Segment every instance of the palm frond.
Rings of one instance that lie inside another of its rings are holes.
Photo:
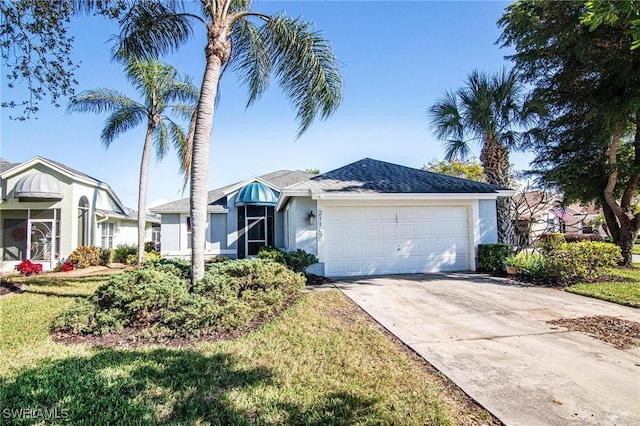
[[[458,139],[452,139],[446,141],[445,146],[445,159],[448,161],[453,161],[458,160],[463,161],[470,157],[470,148],[468,143],[462,140]]]
[[[435,136],[439,139],[445,139],[449,137],[462,140],[464,137],[464,128],[457,102],[456,94],[450,91],[446,91],[443,96],[434,103],[430,108],[428,112]]]
[[[185,103],[195,105],[197,102],[200,93],[198,88],[194,85],[191,77],[187,76],[180,76],[176,75],[171,81],[159,88],[159,98],[164,99],[165,103],[168,105],[174,102]]]
[[[229,8],[229,12],[232,13],[236,13],[248,10],[250,9],[252,1],[250,0],[231,0],[231,3]]]
[[[171,143],[178,154],[179,160],[185,158],[186,154],[184,150],[188,149],[189,145],[188,140],[188,134],[186,134],[182,127],[176,123],[172,121],[168,121],[168,125]],[[188,178],[188,168],[184,171],[182,160],[180,170],[184,178]]]
[[[162,160],[167,153],[169,149],[170,145],[170,140],[169,131],[167,127],[166,120],[160,120],[155,126],[153,133],[153,144],[155,148],[155,154],[158,161]]]
[[[257,26],[247,19],[240,19],[234,23],[232,30],[232,52],[230,60],[231,69],[237,72],[240,80],[249,90],[249,98],[247,104],[249,106],[262,95],[269,85],[272,67],[267,45],[262,33]]]
[[[104,145],[108,147],[114,139],[118,137],[121,134],[135,127],[144,122],[147,117],[147,111],[143,108],[137,105],[131,105],[131,106],[118,109],[111,114],[107,118],[101,135],[101,139]]]
[[[295,19],[289,18],[284,15],[279,15],[268,19],[261,29],[261,35],[265,41],[278,82],[296,110],[299,123],[298,138],[306,131],[316,117],[326,118],[332,114],[341,103],[343,82],[337,66],[337,60],[329,43],[324,39],[320,33],[313,31],[311,24]]]
[[[67,112],[95,113],[99,114],[119,109],[125,109],[133,107],[134,105],[141,106],[135,101],[116,90],[105,88],[98,88],[84,91],[72,98],[67,108]]]
[[[198,114],[196,109],[194,109],[186,138],[181,142],[180,146],[176,146],[180,163],[180,170],[183,175],[183,191],[185,190],[189,182],[189,178],[191,170],[193,143],[195,135],[195,126]]]
[[[171,52],[186,41],[191,36],[192,28],[189,18],[193,15],[180,13],[179,8],[180,2],[166,1],[161,2],[144,0],[135,4],[121,20],[121,30],[113,56],[117,58],[125,58],[132,57],[138,59],[156,58],[164,54]]]
[[[195,103],[189,104],[182,103],[182,104],[169,105],[168,108],[179,117],[185,120],[190,120],[195,109]]]

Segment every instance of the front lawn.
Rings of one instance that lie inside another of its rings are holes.
[[[278,319],[234,341],[196,344],[185,348],[150,347],[97,349],[86,345],[66,345],[52,341],[48,333],[51,321],[78,296],[90,295],[105,279],[99,277],[59,280],[44,277],[30,280],[26,293],[0,297],[0,351],[3,355],[0,371],[0,393],[4,399],[3,409],[12,410],[23,418],[13,418],[16,423],[34,423],[30,415],[49,416],[46,424],[154,424],[158,423],[191,424],[486,424],[497,423],[487,412],[471,403],[463,394],[417,357],[389,338],[340,293],[335,291],[306,294]]]
[[[585,283],[577,283],[567,288],[567,291],[582,295],[609,301],[623,305],[635,307],[640,307],[640,268],[613,268],[608,272],[612,279],[599,282]]]
[[[640,244],[634,244],[632,252],[635,255],[640,255]]]

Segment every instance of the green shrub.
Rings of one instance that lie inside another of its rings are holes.
[[[581,241],[583,242],[565,243],[560,244],[545,254],[545,262],[549,277],[558,283],[565,285],[580,281],[590,281],[595,279],[602,273],[605,268],[614,266],[622,259],[621,255],[620,248],[614,244],[601,242]]]
[[[150,338],[177,337],[193,337],[220,331],[236,330],[263,316],[271,314],[282,308],[285,301],[300,294],[305,282],[304,277],[275,262],[254,259],[210,264],[203,279],[188,292],[190,266],[188,262],[178,259],[173,260],[159,259],[137,270],[113,276],[88,299],[79,300],[55,319],[52,327],[54,331],[76,334],[104,334],[130,328],[138,329],[138,335]]]
[[[144,269],[148,269],[168,273],[179,279],[190,281],[191,273],[191,264],[188,260],[179,258],[173,259],[161,258],[157,260],[144,263]]]
[[[63,312],[53,323],[53,330],[78,334],[102,334],[118,331],[125,327],[146,328],[151,336],[183,337],[196,335],[211,325],[210,302],[198,295],[188,293],[186,281],[177,279],[173,274],[152,270],[141,269],[112,277],[106,284],[98,288],[89,300],[79,300],[69,309]],[[199,330],[189,330],[192,326]]]
[[[259,259],[245,259],[229,262],[214,264],[208,268],[203,279],[194,285],[193,292],[213,301],[215,305],[219,308],[216,312],[216,323],[221,329],[226,330],[236,329],[261,316],[270,314],[281,308],[283,303],[288,299],[299,295],[305,284],[305,278],[300,274],[293,272],[283,265],[275,262]]]
[[[306,268],[313,264],[318,263],[318,259],[316,256],[301,249],[297,249],[299,250],[289,252],[285,254],[285,265],[295,272],[300,273],[305,273]]]
[[[92,266],[98,266],[102,264],[101,261],[103,257],[101,249],[97,247],[93,246],[80,246],[73,251],[68,257],[67,261],[71,263],[75,268],[80,269]]]
[[[161,259],[159,252],[152,251],[150,252],[145,252],[143,255],[143,264],[151,262],[155,262]],[[135,254],[130,254],[126,257],[126,261],[124,263],[131,265],[137,264],[138,259],[137,250]]]
[[[113,261],[117,263],[127,263],[127,257],[130,255],[137,255],[137,247],[134,245],[126,245],[118,245],[113,251]],[[136,259],[135,264],[137,261],[137,257]]]
[[[269,246],[264,246],[259,249],[258,253],[258,257],[261,259],[271,260],[272,261],[283,264],[285,263],[285,253],[281,250],[277,248]]]
[[[540,236],[539,243],[539,247],[540,251],[544,254],[549,252],[556,248],[561,244],[566,242],[565,238],[565,234],[559,233],[547,233]]]
[[[479,244],[477,252],[478,257],[479,269],[490,273],[494,273],[503,269],[506,259],[513,255],[513,248],[511,245],[498,243],[496,244]]]
[[[518,275],[528,278],[535,279],[541,279],[547,277],[547,271],[544,256],[538,253],[534,253],[521,252],[512,257],[507,258],[505,264],[508,266],[518,267],[519,269]]]

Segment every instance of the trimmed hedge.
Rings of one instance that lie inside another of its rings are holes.
[[[285,265],[294,272],[300,273],[304,273],[308,267],[318,262],[318,258],[316,256],[301,249],[295,251],[285,252],[275,247],[265,246],[260,249],[258,253],[259,258],[273,261]]]
[[[88,299],[78,299],[76,303],[57,317],[52,326],[53,331],[82,335],[118,332],[124,328],[136,328],[139,336],[154,338],[177,337],[192,337],[224,331],[236,330],[261,317],[270,315],[281,309],[285,302],[300,295],[305,283],[305,278],[277,263],[256,259],[210,264],[204,278],[189,291],[189,265],[181,261],[157,261],[137,270],[113,276]]]
[[[490,273],[494,273],[503,269],[505,264],[506,259],[514,255],[514,250],[512,246],[507,244],[498,243],[494,244],[479,244],[477,252],[479,267],[479,269]]]
[[[580,281],[588,281],[596,279],[603,272],[605,268],[616,266],[618,262],[622,260],[620,248],[616,245],[610,243],[586,241],[581,241],[572,243],[562,243],[558,245],[545,254],[545,261],[548,277],[560,284],[566,285]]]

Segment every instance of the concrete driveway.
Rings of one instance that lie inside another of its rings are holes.
[[[547,288],[516,285],[509,281],[476,274],[422,274],[337,280],[335,285],[379,322],[452,380],[474,399],[508,425],[563,425],[572,424],[627,425],[640,425],[640,349],[621,350],[581,332],[570,332],[565,328],[547,324],[548,320],[598,315],[608,315],[640,323],[640,310]]]

